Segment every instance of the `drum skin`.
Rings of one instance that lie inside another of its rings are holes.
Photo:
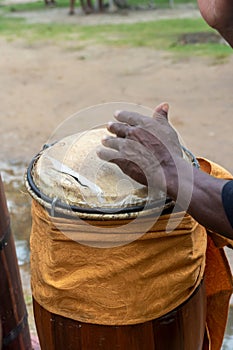
[[[61,140],[52,146],[43,150],[34,165],[32,173],[33,180],[40,191],[51,199],[58,198],[64,203],[85,208],[94,208],[98,207],[105,208],[111,208],[125,207],[145,203],[147,199],[147,188],[131,179],[120,170],[115,164],[106,162],[100,159],[96,154],[96,150],[101,144],[101,139],[106,133],[106,129],[95,129],[82,134],[71,135]],[[161,199],[164,195],[159,191],[154,194],[155,199]],[[69,173],[68,169],[72,169],[73,173]],[[89,181],[86,184],[85,180]]]
[[[185,303],[166,315],[154,320],[139,324],[122,326],[109,326],[92,324],[75,321],[71,319],[50,313],[33,300],[34,314],[41,347],[41,350],[145,350],[202,350],[205,332],[206,308],[206,304],[205,283],[203,281],[192,296]]]

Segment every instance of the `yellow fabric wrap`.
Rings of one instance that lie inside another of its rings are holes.
[[[135,324],[147,321],[161,316],[174,309],[190,297],[205,275],[207,298],[207,330],[209,343],[205,342],[203,349],[220,350],[225,328],[230,298],[233,286],[231,272],[222,247],[226,245],[233,245],[232,241],[212,232],[208,232],[192,218],[186,214],[172,233],[165,232],[168,219],[178,223],[183,213],[162,216],[146,234],[132,243],[123,246],[112,248],[95,248],[86,246],[69,239],[64,233],[79,233],[79,238],[87,233],[86,225],[80,220],[76,221],[62,218],[51,218],[45,209],[33,200],[32,209],[31,257],[32,293],[38,303],[50,312],[80,321],[91,323],[113,325]],[[201,169],[213,176],[228,179],[232,178],[231,174],[216,164],[205,159],[199,158]],[[107,222],[94,222],[96,226],[108,225],[117,229],[118,221]],[[96,235],[94,226],[89,226],[93,231],[88,233],[92,238]]]
[[[33,222],[31,240],[31,256],[32,288],[33,296],[39,304],[49,311],[72,319],[90,323],[113,325],[135,324],[156,318],[167,313],[177,307],[189,297],[200,283],[203,277],[205,265],[205,256],[207,239],[205,229],[198,224],[188,215],[183,213],[171,214],[171,220],[178,223],[182,214],[184,215],[174,232],[166,233],[166,226],[170,215],[165,215],[160,218],[149,232],[130,244],[112,248],[97,248],[86,246],[71,240],[63,233],[68,232],[81,232],[87,228],[82,220],[73,220],[61,218],[51,218],[48,214],[35,200],[32,207]],[[117,228],[120,223],[117,219],[107,224]],[[95,225],[103,225],[105,221],[95,222]],[[89,226],[89,230],[95,231],[95,226]],[[59,226],[60,232],[55,226]]]
[[[205,343],[203,349],[204,350],[220,350],[222,343],[227,320],[230,298],[232,294],[233,288],[232,274],[226,257],[223,248],[225,246],[229,246],[233,247],[233,241],[213,232],[207,231],[208,237],[208,241],[206,255],[206,261],[205,276],[207,300],[207,318],[206,322],[209,341],[209,344]],[[228,179],[232,179],[232,175],[218,164],[209,161],[203,158],[198,159],[202,170],[211,175],[217,178]]]

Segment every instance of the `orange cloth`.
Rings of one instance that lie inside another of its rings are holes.
[[[31,240],[31,260],[32,290],[35,300],[48,311],[83,322],[110,325],[136,324],[160,317],[174,309],[190,297],[203,278],[205,266],[205,256],[207,239],[205,229],[187,214],[181,213],[161,216],[152,228],[140,238],[129,244],[112,248],[96,248],[84,245],[71,240],[64,234],[68,231],[73,233],[80,232],[86,237],[86,235],[95,236],[96,226],[110,225],[118,232],[121,221],[117,220],[94,222],[95,226],[85,225],[83,220],[56,218],[51,218],[47,213],[38,203],[34,201],[32,209],[33,222]],[[169,217],[178,226],[174,231],[167,233],[166,228]],[[132,234],[137,232],[138,223],[136,219]],[[86,226],[88,227],[89,232],[85,232]],[[146,217],[139,220],[148,220]]]
[[[223,249],[224,246],[233,246],[233,241],[218,234],[212,232],[208,232],[208,241],[206,255],[205,279],[206,283],[207,305],[207,323],[210,346],[210,350],[220,350],[224,335],[226,325],[229,306],[229,302],[233,289],[232,274]],[[203,158],[198,159],[202,170],[215,177],[227,179],[232,179],[232,175],[230,173],[220,166]]]
[[[188,298],[200,283],[205,272],[207,297],[207,328],[211,350],[220,350],[226,323],[230,296],[232,292],[232,276],[222,248],[216,248],[226,245],[233,244],[230,240],[211,232],[207,240],[206,230],[187,214],[183,218],[174,232],[170,233],[165,232],[166,225],[169,218],[176,222],[183,213],[162,216],[150,230],[144,236],[129,244],[119,247],[104,249],[89,247],[70,240],[63,232],[78,232],[85,235],[90,234],[91,239],[95,239],[95,228],[91,226],[93,231],[88,233],[81,220],[77,221],[59,218],[51,218],[48,214],[35,200],[32,207],[31,263],[33,295],[37,302],[50,312],[84,322],[101,324],[116,325],[140,323],[163,315],[174,309]],[[211,175],[222,178],[232,178],[230,174],[216,164],[203,159],[198,159],[202,169]],[[120,222],[110,222],[99,221],[95,225],[109,225],[117,230]],[[137,225],[133,228],[137,231]]]

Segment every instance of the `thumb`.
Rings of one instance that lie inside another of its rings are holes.
[[[164,102],[166,103],[162,103],[158,105],[155,109],[154,113],[153,114],[153,118],[155,118],[159,116],[166,117],[164,118],[168,119],[168,115],[169,107],[168,103]]]

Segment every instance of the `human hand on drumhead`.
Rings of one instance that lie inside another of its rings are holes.
[[[148,182],[153,183],[162,188],[165,186],[164,178],[169,172],[170,166],[174,167],[176,157],[182,158],[182,153],[177,134],[168,121],[167,117],[169,106],[165,103],[156,106],[153,118],[147,117],[134,112],[122,111],[115,113],[115,117],[118,122],[109,123],[108,130],[117,136],[109,136],[103,139],[102,144],[107,148],[98,150],[98,154],[101,159],[115,163],[120,167],[122,171],[135,180],[147,186]]]
[[[212,27],[218,30],[221,35],[227,40],[232,47],[233,47],[233,0],[197,0],[200,11],[203,17],[208,24]]]

